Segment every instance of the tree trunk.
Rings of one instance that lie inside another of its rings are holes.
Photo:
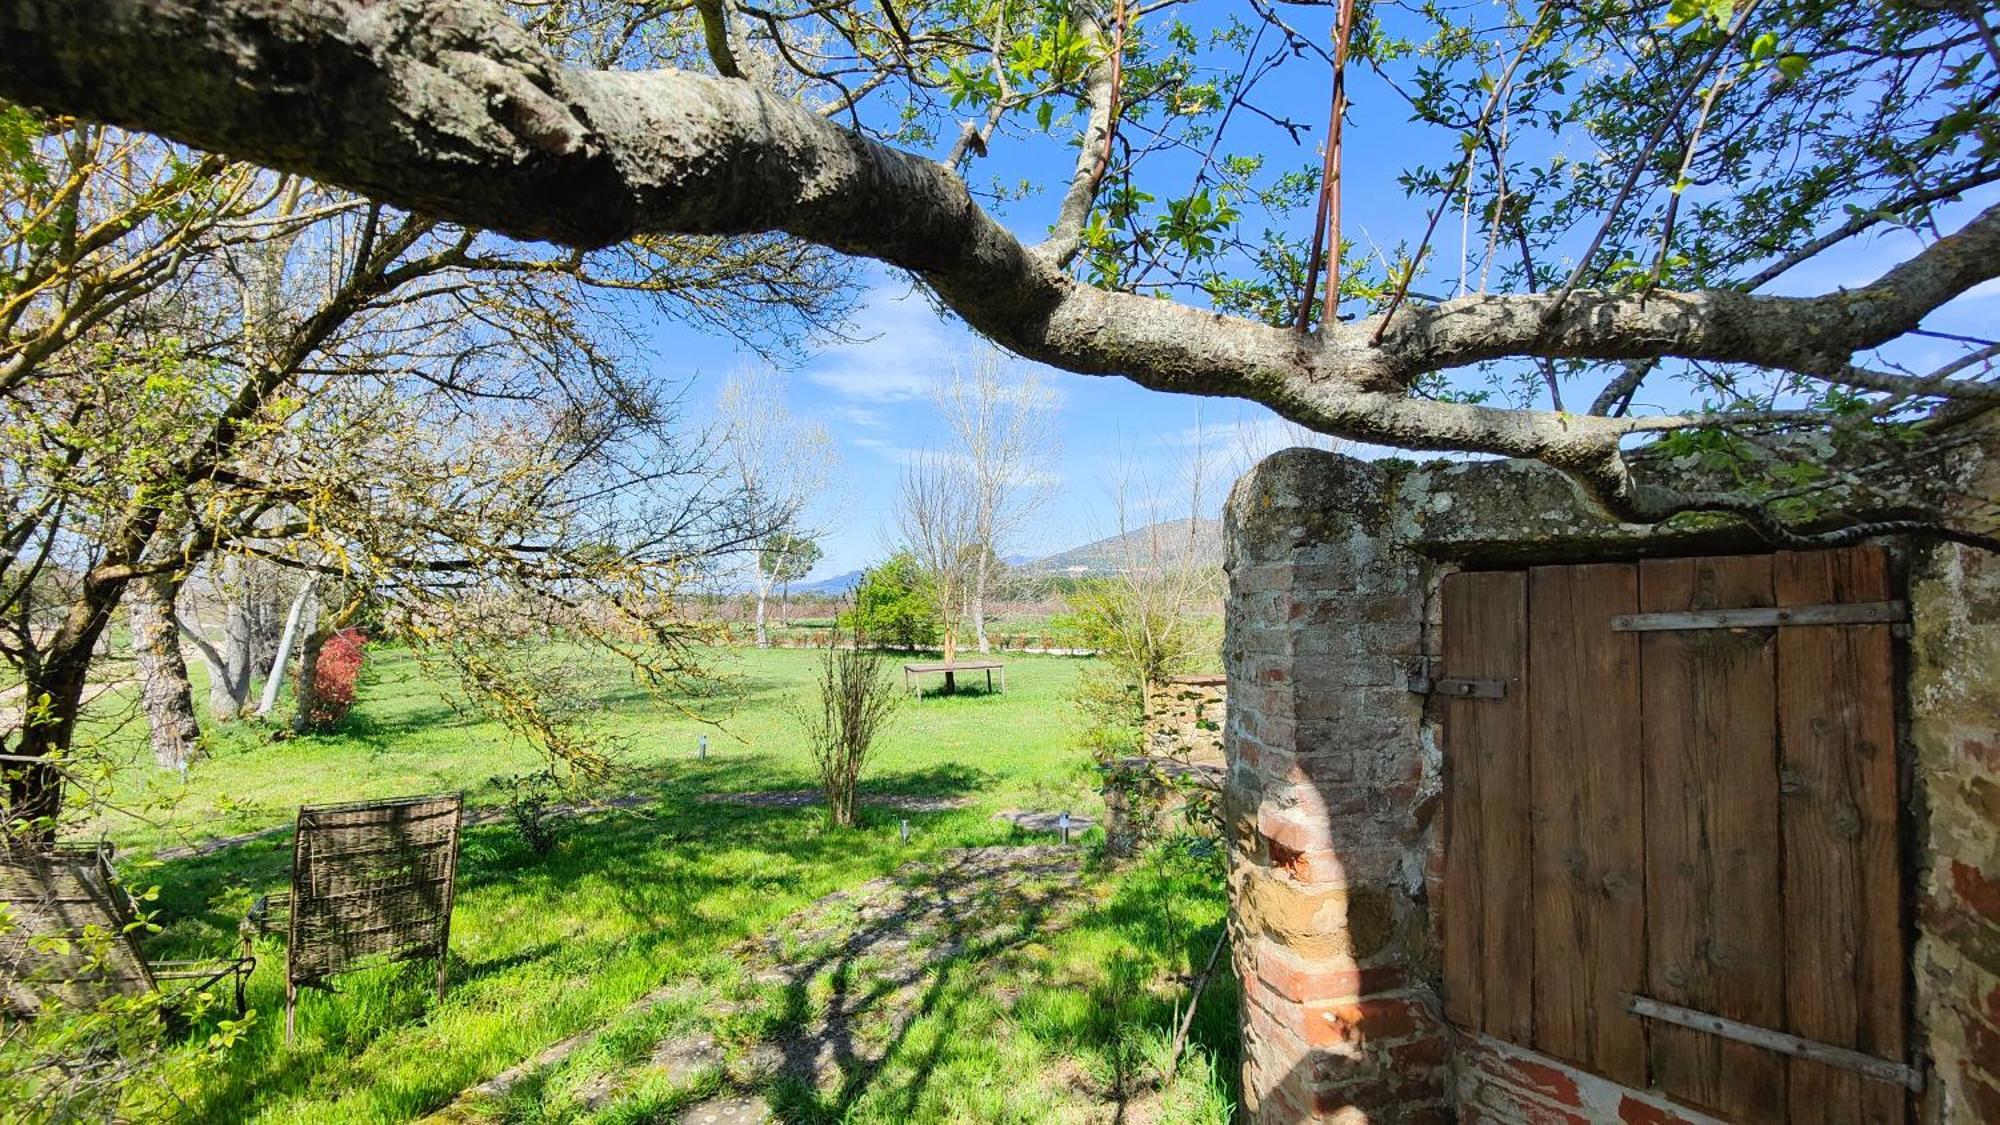
[[[326,632],[315,625],[307,631],[300,651],[299,668],[295,684],[296,709],[291,728],[297,733],[304,733],[313,729],[311,716],[316,703],[316,670],[319,657],[327,637]]]
[[[990,652],[984,609],[989,567],[987,562],[983,557],[975,569],[974,580],[969,612],[974,625],[977,650],[980,654],[986,654]]]
[[[957,648],[957,641],[955,628],[947,622],[942,633],[942,658],[944,663],[948,665],[955,663]],[[956,692],[955,672],[948,668],[944,673],[942,694],[950,695]]]
[[[24,669],[23,721],[17,742],[5,748],[9,754],[41,760],[60,756],[70,749],[95,647],[122,592],[123,581],[102,583],[87,579],[84,592],[48,646],[44,659]],[[53,838],[64,795],[62,769],[44,762],[18,763],[10,760],[0,764],[7,783],[6,834],[43,842]]]
[[[293,600],[287,615],[256,712],[257,717],[267,717],[274,709],[284,676],[284,672],[299,631],[306,606],[314,592],[316,582],[308,578]]]
[[[769,647],[769,640],[766,625],[766,605],[768,594],[768,583],[760,578],[755,588],[755,619],[754,637],[756,647],[763,648]]]
[[[231,720],[239,718],[248,701],[253,662],[254,626],[246,590],[239,590],[229,593],[225,615],[220,674],[211,680],[209,709],[216,717]]]
[[[184,771],[199,750],[199,728],[194,709],[187,667],[174,626],[173,603],[179,583],[169,574],[152,574],[133,581],[127,591],[134,654],[141,683],[141,703],[148,722],[151,746],[159,768]]]

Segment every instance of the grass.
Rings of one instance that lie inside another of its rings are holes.
[[[1094,777],[1072,745],[1067,698],[1083,661],[1010,654],[1009,693],[926,699],[905,708],[869,767],[865,791],[966,797],[966,808],[936,813],[872,813],[856,831],[827,831],[818,810],[751,808],[700,801],[701,793],[810,787],[814,773],[787,708],[811,683],[814,653],[752,650],[713,654],[737,690],[721,727],[706,726],[659,704],[607,667],[601,686],[607,728],[630,746],[614,788],[653,796],[646,806],[582,819],[551,856],[535,857],[505,824],[468,829],[462,853],[447,997],[437,1002],[426,966],[386,966],[339,978],[337,994],[306,993],[296,1048],[281,1044],[282,944],[264,940],[249,995],[259,1017],[222,1069],[206,1071],[179,1091],[191,1121],[382,1122],[409,1120],[443,1107],[461,1091],[577,1032],[605,1029],[588,1050],[525,1085],[501,1113],[506,1120],[660,1121],[719,1081],[713,1073],[671,1084],[632,1069],[664,1034],[709,1002],[747,987],[729,947],[832,891],[856,885],[942,848],[1006,842],[1016,831],[989,818],[1007,806],[1095,812]],[[1209,863],[1091,870],[1095,905],[1069,929],[987,959],[967,953],[939,971],[925,1008],[875,1075],[831,1104],[810,1091],[773,1092],[788,1121],[1037,1121],[1061,1089],[1127,1096],[1171,1034],[1172,992],[1159,984],[1205,955],[1221,923],[1221,882]],[[414,660],[393,650],[375,656],[356,711],[341,733],[274,741],[254,723],[225,727],[185,781],[152,769],[125,690],[95,705],[89,729],[116,762],[107,810],[83,827],[120,843],[129,882],[161,885],[154,957],[214,956],[234,948],[236,922],[256,895],[284,887],[290,858],[288,837],[270,837],[201,857],[147,862],[164,845],[288,824],[298,804],[463,788],[475,804],[497,800],[491,777],[538,768],[540,759],[492,723],[445,706]],[[1203,1007],[1196,1055],[1182,1080],[1150,1096],[1163,1120],[1224,1121],[1233,1092],[1234,992],[1223,984]],[[639,1014],[633,1001],[671,983],[693,990],[682,1001]],[[607,1081],[619,1089],[611,1102],[580,1111],[574,1091]],[[743,1043],[768,1030],[752,1012],[724,1030]],[[710,734],[709,760],[694,760],[701,733]],[[906,845],[896,830],[906,816],[914,832]]]

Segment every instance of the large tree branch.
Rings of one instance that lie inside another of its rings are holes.
[[[1378,316],[1312,337],[1158,299],[1085,287],[974,204],[960,178],[936,162],[871,141],[757,85],[678,72],[593,71],[562,66],[496,7],[471,0],[0,0],[0,95],[142,129],[353,189],[406,208],[526,238],[594,248],[638,234],[737,234],[774,230],[913,271],[976,329],[1018,353],[1079,373],[1121,375],[1157,390],[1253,398],[1316,430],[1416,449],[1481,451],[1539,458],[1580,475],[1612,506],[1630,509],[1632,490],[1616,447],[1628,420],[1434,403],[1409,395],[1411,381],[1430,371],[1516,355],[1634,361],[1666,356],[1783,368],[1825,377],[1849,371],[1855,350],[1878,346],[1915,327],[1928,312],[2000,271],[2000,207],[1992,208],[1866,287],[1814,297],[1759,296],[1735,291],[1481,295],[1404,310],[1374,344]],[[1078,169],[1089,178],[1090,129]]]

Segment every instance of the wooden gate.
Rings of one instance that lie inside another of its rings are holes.
[[[1732,1121],[1897,1122],[1907,1121],[1904,921],[1891,622],[1903,617],[1881,549],[1826,552],[1659,560],[1451,574],[1444,582],[1442,666],[1448,795],[1446,872],[1441,901],[1448,1016],[1458,1025],[1549,1054],[1629,1086],[1652,1088]]]

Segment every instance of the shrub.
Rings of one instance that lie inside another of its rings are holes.
[[[574,811],[563,801],[568,793],[561,777],[551,768],[534,773],[495,778],[495,783],[507,792],[505,810],[510,825],[529,850],[538,857],[551,853],[574,821]]]
[[[830,823],[837,828],[856,826],[856,789],[872,744],[904,697],[887,661],[862,648],[858,634],[852,647],[832,646],[823,655],[816,699],[800,716],[821,778]]]
[[[356,698],[356,691],[364,661],[365,634],[359,628],[345,628],[331,635],[322,643],[312,666],[312,677],[306,721],[310,729],[323,730],[335,726],[348,714]]]

